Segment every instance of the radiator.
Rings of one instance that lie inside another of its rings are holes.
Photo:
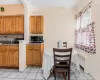
[[[90,56],[86,55],[82,55],[85,53],[79,53],[78,51],[79,63],[80,65],[83,69],[85,73],[89,73],[88,69],[89,71],[89,60]],[[88,53],[87,52],[87,54],[88,54]]]

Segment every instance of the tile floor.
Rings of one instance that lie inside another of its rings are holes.
[[[37,67],[27,67],[25,71],[23,72],[19,72],[18,70],[14,69],[0,69],[0,80],[45,80],[42,75],[42,71],[41,68]],[[81,69],[80,75],[78,71],[71,71],[71,80],[94,80],[89,74],[85,74]],[[58,74],[57,75],[57,80],[63,80],[62,75]],[[50,80],[54,80],[53,74],[49,79]]]

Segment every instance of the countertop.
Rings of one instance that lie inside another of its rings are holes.
[[[40,42],[42,43],[27,43],[30,44],[43,44],[45,42]]]
[[[0,44],[1,45],[20,45],[18,44]]]

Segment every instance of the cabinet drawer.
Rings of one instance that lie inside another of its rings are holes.
[[[41,44],[27,44],[26,48],[27,50],[31,50],[36,49],[36,50],[41,48]]]
[[[9,45],[9,50],[15,51],[19,50],[19,46],[17,45],[11,45],[10,47]]]
[[[41,44],[34,44],[34,49],[36,49],[36,50],[41,48]]]
[[[33,50],[34,48],[34,46],[29,44],[27,44],[26,47],[27,50]]]
[[[9,47],[10,46],[3,45],[1,46],[0,47],[0,51],[8,51]]]

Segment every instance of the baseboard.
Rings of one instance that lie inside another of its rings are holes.
[[[23,68],[19,68],[19,71],[22,72],[28,67],[26,66]]]

